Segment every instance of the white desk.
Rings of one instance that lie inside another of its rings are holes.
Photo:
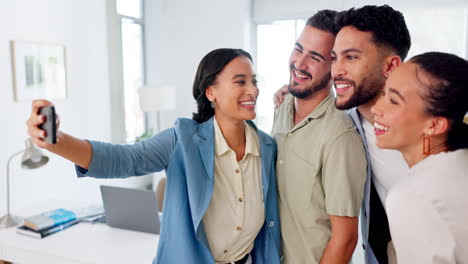
[[[159,236],[157,235],[114,228],[108,226],[100,223],[93,224],[89,223],[81,223],[42,239],[16,234],[16,228],[0,229],[0,260],[16,263],[25,264],[94,264],[111,264],[145,263],[150,264],[155,256]]]

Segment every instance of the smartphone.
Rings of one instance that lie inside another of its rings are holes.
[[[45,122],[41,125],[38,127],[41,129],[45,131],[46,131],[46,137],[43,139],[50,144],[56,144],[57,140],[56,135],[56,117],[55,110],[54,106],[46,106],[40,108],[39,114],[45,116]]]

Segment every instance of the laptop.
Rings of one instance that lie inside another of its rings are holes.
[[[150,233],[159,234],[160,228],[159,214],[155,192],[151,191],[118,187],[101,185],[101,191],[105,213],[105,220],[108,225],[113,227],[126,229]]]

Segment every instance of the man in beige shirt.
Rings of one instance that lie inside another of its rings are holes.
[[[336,109],[331,91],[332,84],[330,75],[331,59],[331,52],[338,29],[334,26],[335,11],[323,10],[310,18],[296,43],[290,58],[290,82],[288,88],[290,94],[286,95],[284,102],[276,111],[272,133],[278,144],[277,172],[279,193],[279,203],[282,238],[283,264],[319,263],[348,263],[354,251],[358,236],[358,219],[366,176],[366,158],[362,141],[352,121],[346,113]]]

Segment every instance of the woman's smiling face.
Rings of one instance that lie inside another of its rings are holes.
[[[215,104],[215,115],[217,119],[229,119],[238,121],[251,120],[256,117],[255,107],[257,98],[259,94],[259,90],[257,86],[257,82],[252,63],[246,56],[239,56],[228,63],[218,75],[213,85],[207,88],[206,93],[207,98]]]
[[[420,94],[421,89],[425,89],[420,82],[431,83],[428,74],[419,69],[418,66],[410,61],[403,64],[399,67],[391,74],[386,82],[382,95],[374,106],[372,107],[371,111],[374,116],[374,124],[378,148],[395,149],[404,152],[414,148],[421,148],[422,140],[430,124],[432,116],[426,112],[424,102]]]

